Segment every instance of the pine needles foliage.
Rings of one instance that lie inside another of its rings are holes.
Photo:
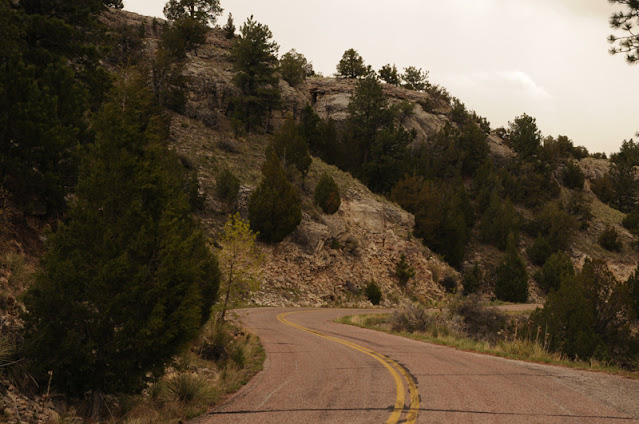
[[[70,395],[81,396],[90,391],[96,400],[96,394],[138,392],[151,379],[162,372],[166,363],[190,341],[207,320],[217,293],[220,278],[216,259],[197,223],[190,215],[190,207],[183,190],[183,170],[175,155],[168,150],[166,119],[158,113],[151,95],[139,77],[117,88],[94,120],[96,140],[83,164],[76,198],[69,213],[68,221],[60,225],[57,232],[49,237],[47,253],[42,261],[42,270],[24,298],[27,311],[25,317],[27,355],[34,375],[43,378],[53,370],[53,387]]]

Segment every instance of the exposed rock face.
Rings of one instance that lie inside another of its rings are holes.
[[[388,303],[402,298],[393,275],[395,264],[401,253],[406,254],[411,264],[417,271],[415,294],[425,298],[437,298],[443,295],[439,282],[446,276],[459,276],[411,236],[415,220],[411,215],[373,194],[349,176],[315,159],[305,183],[307,187],[302,189],[304,209],[303,219],[297,230],[277,246],[262,246],[268,253],[264,287],[254,300],[258,304],[291,305],[295,304],[318,305],[327,303],[366,304],[360,289],[370,280],[376,280],[383,288]],[[242,184],[238,208],[246,217],[248,199],[261,178],[259,170],[268,136],[251,134],[243,138],[233,138],[228,117],[232,98],[240,93],[232,83],[233,69],[228,57],[231,45],[219,29],[207,34],[207,43],[186,58],[184,72],[188,79],[188,100],[184,110],[174,116],[171,133],[173,147],[195,165],[202,186],[207,194],[206,211],[200,216],[214,238],[223,224],[228,210],[212,196],[216,174],[224,167],[229,167],[240,177]],[[282,110],[272,112],[269,124],[277,129],[288,115],[298,116],[309,103],[322,119],[332,118],[339,127],[348,119],[348,105],[356,86],[356,80],[327,78],[309,78],[295,88],[280,80]],[[429,143],[450,119],[452,108],[448,102],[434,98],[428,92],[417,92],[385,84],[383,88],[391,104],[408,101],[413,107],[412,115],[405,117],[401,124],[416,134],[415,145]],[[341,178],[342,205],[337,214],[328,217],[313,206],[311,189],[323,171]],[[573,249],[576,264],[585,256],[599,257],[602,253],[596,245],[597,231],[610,216],[614,215],[614,224],[620,229],[620,219],[606,208],[601,220],[593,223],[592,230]],[[157,47],[160,34],[149,30],[151,19],[128,12],[109,12],[111,19],[137,27],[144,21],[147,28],[145,43],[147,52],[152,53]],[[516,157],[514,152],[493,132],[487,138],[491,156],[497,165],[506,165]],[[608,161],[586,158],[579,162],[588,179],[600,178],[608,169]],[[626,276],[636,255],[632,254],[627,260],[607,258],[611,268],[619,276]],[[490,261],[490,257],[481,257],[478,261]]]
[[[415,217],[396,206],[377,198],[362,187],[348,191],[343,197],[339,211],[333,215],[322,215],[315,221],[307,213],[294,233],[277,246],[265,246],[270,259],[264,269],[264,286],[253,301],[259,304],[273,306],[289,306],[293,305],[318,306],[337,303],[346,306],[368,305],[361,293],[367,282],[373,280],[380,284],[384,293],[383,305],[390,306],[396,304],[403,296],[397,285],[394,270],[401,253],[405,254],[417,273],[410,290],[423,300],[443,297],[443,292],[437,279],[446,275],[456,276],[455,272],[430,253],[420,242],[411,237]]]

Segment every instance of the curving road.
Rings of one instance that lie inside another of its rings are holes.
[[[349,314],[371,312],[333,309],[302,310],[269,308],[240,311],[244,324],[260,337],[267,354],[264,370],[240,391],[213,410],[192,422],[199,424],[230,423],[437,423],[639,423],[639,381],[592,372],[577,371],[561,367],[539,365],[471,353],[332,322],[337,317]]]

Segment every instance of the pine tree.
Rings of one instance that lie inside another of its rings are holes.
[[[333,214],[338,211],[341,203],[339,188],[331,176],[324,172],[320,178],[314,192],[314,200],[315,204],[321,207],[325,214]]]
[[[187,17],[195,20],[205,25],[214,25],[218,16],[222,13],[223,9],[221,8],[219,0],[169,0],[164,7],[164,13],[168,20],[172,22],[178,21]]]
[[[417,68],[413,66],[408,66],[410,67],[405,68],[401,78],[404,82],[403,87],[410,90],[419,91],[425,91],[428,86],[430,85],[427,80],[428,76],[428,71],[424,71],[423,72],[421,68]]]
[[[635,27],[639,25],[639,5],[636,0],[609,0],[610,3],[618,3],[626,5],[628,10],[616,12],[611,15],[610,22],[611,27],[615,29],[621,29],[628,33],[624,36],[609,35],[608,41],[612,44],[617,44],[610,48],[610,53],[615,54],[621,53],[626,55],[626,59],[629,64],[635,64],[639,59],[639,36],[636,31]]]
[[[47,371],[53,371],[53,387],[70,395],[81,396],[91,390],[94,401],[100,400],[101,393],[138,392],[147,382],[162,373],[165,365],[198,331],[208,318],[219,285],[219,273],[216,260],[196,222],[190,215],[190,207],[183,191],[183,169],[176,157],[166,148],[168,131],[166,120],[153,106],[153,98],[140,77],[119,88],[93,121],[96,140],[83,164],[76,197],[66,222],[49,239],[40,274],[25,296],[26,313],[25,317],[27,356],[35,377],[46,378]]]
[[[552,254],[544,264],[541,271],[541,277],[539,281],[540,287],[548,293],[552,290],[556,291],[559,290],[561,281],[574,275],[574,268],[570,259],[564,252],[557,252]]]
[[[386,64],[378,72],[381,79],[385,82],[392,85],[398,86],[400,82],[400,76],[398,72],[397,68],[394,63],[392,66],[390,64]]]
[[[279,63],[279,69],[282,77],[290,86],[295,87],[302,83],[307,78],[307,73],[312,67],[303,54],[298,53],[294,48],[282,56]]]
[[[262,180],[252,195],[249,202],[249,218],[252,230],[258,232],[258,238],[268,243],[277,243],[281,241],[295,229],[301,220],[301,201],[294,187],[288,182],[283,168],[273,146],[268,146],[266,154],[266,161],[262,168]]]
[[[506,301],[517,302],[526,302],[528,298],[528,276],[524,262],[518,254],[514,235],[511,233],[508,238],[506,253],[505,258],[497,268],[496,273],[495,294],[498,299]]]
[[[272,39],[272,33],[268,27],[253,20],[253,15],[241,27],[240,34],[233,42],[230,55],[235,73],[232,82],[242,91],[242,96],[235,98],[233,102],[234,112],[234,117],[244,124],[247,131],[263,126],[265,119],[272,109],[277,107],[280,97],[278,78],[275,73],[278,63],[277,54],[279,47]]]
[[[509,122],[509,126],[507,139],[511,144],[516,152],[517,152],[525,159],[537,154],[541,146],[541,133],[536,124],[536,119],[524,113],[523,115],[515,118],[513,122]]]
[[[240,182],[234,174],[229,169],[225,168],[218,176],[216,180],[216,196],[225,203],[228,208],[232,208],[237,200],[240,187]]]
[[[236,29],[233,18],[231,13],[229,13],[228,17],[227,22],[223,28],[222,28],[224,32],[226,38],[230,40],[234,38]]]
[[[282,160],[286,167],[294,167],[304,178],[309,171],[312,160],[309,153],[307,143],[302,128],[296,124],[293,117],[289,116],[282,127],[277,131],[273,138],[273,146],[279,158]]]
[[[364,61],[360,54],[352,48],[345,51],[340,61],[337,66],[337,75],[346,78],[357,78],[367,75],[367,70]]]

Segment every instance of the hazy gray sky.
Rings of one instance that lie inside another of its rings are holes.
[[[334,73],[336,65],[346,49],[355,48],[367,63],[378,69],[386,63],[395,63],[399,69],[411,65],[430,71],[429,81],[444,86],[470,108],[489,119],[492,127],[504,126],[516,116],[526,113],[535,117],[544,135],[567,135],[578,145],[584,145],[591,151],[617,152],[623,140],[630,138],[639,130],[639,108],[636,103],[639,90],[639,66],[628,66],[622,56],[609,56],[606,38],[612,31],[607,24],[610,13],[619,7],[602,0],[327,0],[319,2],[299,0],[221,0],[225,11],[218,23],[225,24],[228,11],[232,13],[238,29],[251,13],[259,22],[269,25],[282,54],[294,48],[312,62],[316,70],[328,76]],[[147,15],[161,17],[165,0],[124,0],[125,9]]]

